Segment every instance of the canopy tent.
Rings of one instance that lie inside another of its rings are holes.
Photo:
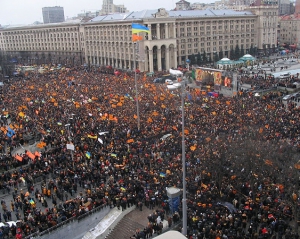
[[[238,59],[241,60],[245,62],[250,61],[255,61],[256,59],[256,58],[249,54],[246,54],[242,57]]]
[[[220,69],[224,69],[229,68],[233,65],[234,65],[234,61],[233,61],[228,58],[222,58],[222,59],[216,62],[218,68]]]
[[[236,60],[238,61],[234,61],[234,65],[244,64],[244,61],[240,60]]]
[[[221,60],[217,61],[217,64],[228,65],[229,64],[233,64],[233,61],[228,58],[222,58]]]

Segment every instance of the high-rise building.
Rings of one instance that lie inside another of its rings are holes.
[[[123,13],[128,12],[128,11],[124,5],[115,5],[113,2],[113,0],[103,0],[102,8],[101,11],[101,15],[109,14],[114,13]]]
[[[65,22],[64,11],[63,7],[57,6],[53,7],[46,7],[42,8],[43,18],[44,24],[50,23],[54,23]]]
[[[191,9],[190,4],[190,2],[188,2],[185,0],[181,0],[178,2],[176,2],[176,10],[189,10]]]

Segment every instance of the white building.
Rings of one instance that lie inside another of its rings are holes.
[[[97,17],[86,23],[66,23],[4,28],[0,29],[0,50],[4,51],[9,55],[24,62],[33,63],[53,62],[64,64],[81,64],[110,65],[117,68],[133,69],[133,54],[131,26],[132,22],[148,26],[152,30],[150,34],[140,34],[145,38],[138,43],[138,54],[137,67],[142,71],[164,70],[181,64],[193,54],[205,53],[211,60],[216,53],[231,58],[230,53],[237,46],[246,53],[254,46],[262,50],[265,43],[270,50],[278,37],[269,29],[277,23],[273,18],[274,9],[266,8],[261,7],[250,11],[216,10],[200,10],[168,11],[164,9],[133,12],[125,14],[118,13]],[[264,20],[268,15],[268,19]]]

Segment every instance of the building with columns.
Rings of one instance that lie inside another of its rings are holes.
[[[127,69],[133,69],[134,62],[131,26],[132,22],[142,24],[151,29],[151,34],[140,33],[144,39],[135,44],[138,58],[136,59],[137,67],[142,71],[167,70],[172,67],[183,64],[191,55],[201,54],[205,53],[210,60],[216,55],[230,57],[231,51],[238,47],[247,53],[251,47],[263,47],[259,40],[270,25],[262,24],[258,29],[259,16],[250,11],[214,10],[167,11],[162,8],[157,10],[149,10],[125,13],[117,13],[109,15],[99,16],[86,23],[66,23],[4,28],[0,28],[0,50],[4,51],[9,55],[24,62],[33,63],[40,63],[49,62],[64,64],[71,64],[110,65],[116,68]],[[266,37],[264,43],[272,45],[271,38]],[[264,14],[264,10],[257,13]]]

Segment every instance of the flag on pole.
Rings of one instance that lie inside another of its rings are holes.
[[[136,33],[143,32],[150,33],[150,32],[149,28],[145,26],[140,24],[132,23],[132,33]]]

